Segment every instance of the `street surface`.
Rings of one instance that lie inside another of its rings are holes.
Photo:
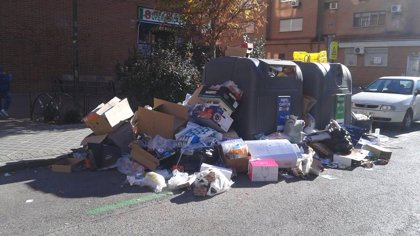
[[[148,189],[124,184],[125,176],[116,170],[91,172],[87,171],[68,174],[51,172],[47,167],[41,167],[0,174],[0,235],[420,235],[420,161],[419,157],[420,133],[420,123],[416,123],[411,132],[403,133],[396,127],[381,127],[381,134],[388,136],[389,141],[381,145],[393,151],[390,163],[384,166],[376,166],[371,170],[358,167],[351,171],[329,169],[324,172],[337,179],[328,179],[320,176],[309,180],[282,180],[276,183],[251,183],[245,175],[241,175],[230,190],[214,197],[204,198],[194,197],[191,191],[183,192],[155,194]]]

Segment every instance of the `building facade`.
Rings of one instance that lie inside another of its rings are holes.
[[[146,18],[140,20],[140,8],[147,9],[154,7],[155,1],[151,0],[135,1],[107,0],[91,0],[87,1],[75,0],[24,0],[20,1],[2,1],[0,9],[0,63],[4,69],[13,74],[12,92],[18,93],[47,91],[51,89],[51,80],[55,78],[65,78],[72,79],[76,72],[81,81],[110,80],[115,79],[115,71],[117,63],[126,60],[130,50],[135,50],[141,47],[140,43],[149,42],[165,36],[159,33],[156,17],[152,15],[154,19],[148,23]]]
[[[140,50],[146,53],[150,50],[150,44],[167,37],[162,25],[159,12],[153,10],[156,2],[152,0],[91,0],[87,1],[75,0],[22,0],[18,1],[2,1],[0,9],[0,63],[5,70],[13,74],[12,92],[49,91],[52,78],[72,78],[76,73],[80,80],[111,80],[115,78],[115,64],[126,59],[130,50]],[[262,34],[266,39],[266,58],[293,59],[292,55],[294,51],[316,52],[327,49],[329,41],[337,41],[339,45],[337,62],[345,64],[351,70],[354,85],[365,85],[377,77],[385,75],[419,74],[420,56],[420,27],[419,0],[267,0],[268,7],[266,12],[267,24],[258,34]],[[165,26],[176,26],[178,17],[175,13]]]
[[[332,41],[338,42],[338,58],[332,61],[345,64],[351,71],[354,85],[365,85],[377,78],[386,75],[415,75],[420,76],[419,66],[420,62],[420,24],[415,23],[420,20],[420,1],[414,0],[270,0],[267,16],[268,22],[265,34],[267,39],[266,50],[267,58],[293,59],[293,51],[299,51],[316,52],[329,49],[328,45]]]

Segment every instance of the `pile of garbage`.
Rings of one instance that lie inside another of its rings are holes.
[[[369,169],[376,164],[384,165],[390,161],[391,151],[380,146],[380,133],[372,134],[369,129],[349,124],[340,124],[333,119],[322,131],[313,128],[314,121],[308,121],[308,113],[304,112],[303,119],[280,111],[284,117],[277,126],[279,129],[269,134],[261,134],[253,140],[243,140],[232,127],[233,121],[232,116],[240,104],[243,92],[232,80],[222,84],[200,87],[191,95],[187,94],[185,101],[181,103],[175,103],[155,98],[153,106],[138,107],[137,111],[133,112],[129,105],[128,100],[115,97],[106,103],[102,103],[84,117],[84,122],[93,132],[81,141],[82,148],[74,150],[69,156],[52,165],[52,171],[69,172],[80,170],[101,170],[116,168],[125,175],[128,184],[148,187],[155,192],[160,192],[166,189],[174,190],[179,189],[191,190],[195,196],[212,196],[229,190],[238,174],[246,174],[251,182],[264,181],[275,182],[286,176],[304,179],[322,174],[324,170],[329,168],[342,169],[350,169],[362,166]],[[310,107],[306,104],[304,111],[308,111]]]

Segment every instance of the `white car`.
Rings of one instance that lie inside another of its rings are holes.
[[[413,122],[413,121],[420,120],[420,77],[400,76],[387,76],[377,79],[365,88],[359,93],[352,95],[352,112],[363,114],[371,117],[374,122],[387,122],[400,123],[404,129],[410,128]]]

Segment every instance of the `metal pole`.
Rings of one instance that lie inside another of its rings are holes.
[[[72,18],[73,32],[72,36],[73,52],[73,70],[74,96],[74,101],[76,106],[79,107],[79,54],[78,33],[78,0],[73,0],[72,5]]]

